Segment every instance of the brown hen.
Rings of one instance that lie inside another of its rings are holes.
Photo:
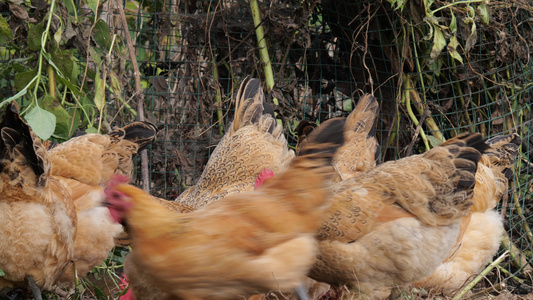
[[[222,138],[211,155],[197,184],[183,192],[176,200],[194,209],[200,208],[217,201],[230,194],[253,190],[254,183],[257,176],[263,169],[268,168],[276,173],[283,171],[294,157],[294,151],[288,149],[282,126],[278,125],[272,115],[265,110],[265,106],[271,106],[265,100],[260,80],[247,77],[241,84],[235,100],[235,114],[234,119],[227,132]]]
[[[48,153],[30,127],[18,114],[16,104],[8,104],[0,128],[0,178],[2,186],[0,193],[0,268],[6,275],[1,277],[0,289],[6,286],[21,285],[27,279],[36,300],[41,298],[39,287],[50,291],[74,256],[77,219],[74,205],[69,190],[62,181],[52,176],[51,162]]]
[[[397,284],[406,284],[431,274],[446,257],[456,242],[460,232],[460,221],[469,213],[469,209],[473,204],[472,200],[475,183],[475,172],[482,153],[487,147],[479,134],[465,134],[450,140],[424,154],[385,163],[357,176],[339,182],[332,186],[332,205],[327,213],[328,217],[319,231],[319,244],[320,254],[309,275],[314,279],[336,285],[346,284],[376,299],[387,295],[390,287]]]
[[[133,241],[132,259],[146,273],[156,286],[171,296],[186,299],[235,299],[239,297],[272,290],[283,291],[295,289],[302,283],[309,268],[315,260],[316,250],[315,233],[322,221],[322,217],[328,206],[327,183],[333,172],[331,160],[336,148],[342,144],[342,128],[344,120],[336,119],[324,123],[309,139],[308,144],[302,155],[293,160],[288,169],[270,180],[257,190],[235,194],[196,211],[182,215],[173,213],[153,200],[142,190],[116,181],[111,183],[106,193],[108,207],[117,221],[127,224]]]
[[[108,210],[101,205],[102,186],[115,174],[133,175],[133,156],[139,151],[150,144],[155,138],[158,129],[150,122],[134,122],[124,127],[112,131],[105,135],[95,134],[87,134],[73,138],[52,148],[48,151],[53,168],[51,173],[69,188],[78,218],[77,235],[75,240],[74,255],[68,267],[58,280],[63,283],[69,285],[73,284],[77,276],[83,276],[95,266],[101,264],[107,257],[109,252],[115,245],[115,240],[122,231],[122,227],[111,220]]]
[[[508,187],[508,181],[513,176],[512,167],[519,152],[521,140],[517,134],[511,134],[494,137],[486,142],[492,147],[486,151],[478,165],[478,169],[476,173],[476,185],[474,190],[473,205],[468,216],[463,219],[461,226],[462,230],[456,246],[451,251],[448,258],[429,276],[414,283],[414,285],[435,292],[451,295],[457,291],[472,277],[477,274],[487,265],[498,250],[504,229],[501,215],[494,209],[499,201],[507,195]]]

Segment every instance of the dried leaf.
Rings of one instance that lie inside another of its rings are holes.
[[[475,45],[477,41],[477,28],[475,22],[472,22],[471,32],[469,36],[466,41],[465,50],[466,53],[468,53]]]
[[[432,50],[430,54],[431,62],[437,58],[440,54],[446,45],[446,41],[444,36],[440,28],[440,27],[433,25],[433,43]]]
[[[460,55],[456,49],[457,49],[458,43],[457,39],[455,35],[453,35],[452,37],[451,35],[447,48],[450,55],[453,58],[462,64],[463,62],[461,55]]]
[[[10,2],[9,7],[10,11],[12,15],[22,20],[25,20],[31,23],[37,23],[37,20],[33,18],[30,18],[28,12],[22,5],[18,5],[12,4]]]

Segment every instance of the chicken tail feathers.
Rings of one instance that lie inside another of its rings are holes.
[[[241,84],[235,100],[235,114],[232,126],[233,133],[234,132],[247,125],[257,123],[261,117],[265,112],[264,96],[260,80],[255,78],[246,77]],[[271,107],[266,110],[269,115],[268,110],[273,110]]]
[[[499,172],[501,172],[509,181],[513,175],[512,166],[516,159],[519,154],[519,150],[522,141],[519,135],[515,133],[511,134],[497,136],[490,139],[486,142],[491,148],[485,153],[490,163],[490,166],[494,168],[499,167],[500,168]]]
[[[300,149],[299,156],[305,156],[311,159],[315,157],[325,158],[328,165],[331,165],[332,159],[338,148],[344,144],[344,127],[346,122],[346,118],[336,118],[325,121],[324,123],[312,132],[307,139],[307,143],[304,148]]]
[[[302,149],[300,155],[293,160],[286,171],[275,176],[265,182],[258,190],[269,193],[278,198],[283,196],[283,201],[294,208],[298,213],[300,219],[306,219],[305,226],[307,232],[315,232],[322,223],[325,211],[329,206],[329,196],[330,191],[329,186],[335,170],[331,164],[333,158],[338,148],[342,146],[344,142],[343,134],[344,130],[345,118],[337,118],[326,121],[309,135],[306,147]]]
[[[36,184],[42,186],[45,184],[47,176],[50,170],[46,151],[42,145],[40,140],[27,123],[20,117],[16,103],[9,103],[4,112],[3,120],[0,124],[0,159],[10,161],[14,161],[18,155],[22,155],[25,159],[25,163],[31,167],[36,177]],[[0,172],[4,172],[7,165],[6,163],[0,163]],[[17,174],[13,174],[14,177],[20,176]]]
[[[307,138],[310,133],[317,127],[317,124],[309,121],[307,120],[301,120],[295,130],[297,132],[298,140],[297,138],[297,143],[295,148],[296,150],[296,155],[299,155],[302,148],[304,148],[307,143]]]
[[[132,142],[138,145],[139,149],[137,150],[140,151],[144,149],[155,140],[158,130],[156,126],[152,123],[145,121],[137,121],[120,128],[112,131],[107,135],[121,139],[124,139]]]
[[[360,133],[366,133],[368,137],[375,137],[376,125],[377,118],[379,111],[379,105],[375,97],[369,94],[365,94],[364,96],[360,98],[353,112],[347,118],[345,127],[346,131],[354,131]]]

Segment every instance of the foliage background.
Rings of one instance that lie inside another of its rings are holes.
[[[136,1],[100,0],[9,0],[0,2],[0,91],[4,104],[14,98],[22,106],[25,118],[43,139],[61,142],[80,132],[104,132],[142,117],[157,124],[161,130],[147,157],[151,193],[169,199],[173,198],[195,182],[232,117],[232,97],[245,75],[262,78],[269,98],[278,103],[274,108],[292,146],[295,142],[294,128],[302,118],[320,122],[331,117],[348,115],[362,93],[372,93],[380,100],[381,108],[378,136],[382,146],[382,161],[422,152],[461,132],[476,131],[487,137],[517,131],[523,138],[522,154],[516,166],[512,193],[499,207],[507,223],[502,250],[511,249],[511,254],[476,286],[475,292],[524,294],[532,291],[531,266],[533,243],[531,165],[532,147],[531,118],[533,31],[533,3],[529,0],[496,1],[480,0],[453,1],[425,0],[356,1],[312,0],[255,1],[145,0]]]

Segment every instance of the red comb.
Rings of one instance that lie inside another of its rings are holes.
[[[254,189],[256,189],[263,185],[266,181],[274,176],[274,174],[272,170],[268,169],[263,169],[257,177],[255,182],[254,185]]]
[[[107,185],[107,188],[112,188],[117,185],[120,184],[127,183],[125,184],[129,183],[130,179],[126,175],[120,174],[114,174],[109,181]]]

